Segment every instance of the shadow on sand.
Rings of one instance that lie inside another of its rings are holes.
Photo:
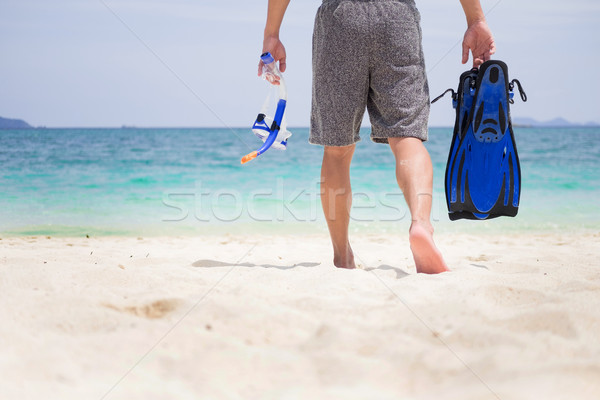
[[[253,268],[257,267],[264,268],[274,268],[284,270],[292,269],[298,267],[315,267],[321,265],[321,263],[313,262],[304,262],[291,265],[256,264],[252,263],[241,263],[235,264],[214,260],[203,259],[194,262],[190,265],[197,268],[208,268],[239,267]],[[380,270],[383,271],[394,271],[396,274],[396,279],[400,279],[410,275],[409,273],[399,268],[388,265],[380,265],[377,267],[368,267],[363,269],[368,272]]]
[[[231,266],[253,268],[253,267],[270,268],[274,268],[278,269],[283,270],[291,269],[297,267],[315,267],[321,264],[320,263],[308,262],[304,262],[291,265],[280,265],[264,264],[242,263],[235,264],[229,263],[224,262],[216,260],[208,260],[199,260],[192,263],[192,267],[204,268],[227,267],[233,267]]]
[[[369,272],[379,270],[387,271],[390,270],[395,272],[396,274],[396,279],[400,279],[410,275],[409,273],[399,268],[388,265],[378,265],[380,266],[374,268],[372,267],[368,267],[364,269],[364,270]]]

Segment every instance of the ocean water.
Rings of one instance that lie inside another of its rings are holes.
[[[245,166],[240,164],[240,157],[259,147],[259,140],[247,129],[206,128],[196,129],[125,129],[56,129],[0,130],[0,234],[5,235],[126,235],[130,236],[241,233],[309,233],[326,232],[319,199],[319,176],[322,147],[307,144],[308,128],[295,128],[286,151],[271,150]],[[599,231],[600,225],[600,128],[514,128],[522,169],[522,193],[519,213],[516,218],[500,218],[488,221],[449,221],[446,213],[443,180],[452,128],[432,128],[427,146],[434,164],[434,205],[431,217],[438,232],[522,232]],[[364,129],[354,157],[351,171],[354,196],[351,230],[361,232],[403,232],[410,224],[410,217],[401,193],[395,183],[394,160],[388,146],[373,143],[368,139],[369,129]]]

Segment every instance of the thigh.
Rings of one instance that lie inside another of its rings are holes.
[[[370,72],[370,88],[367,106],[372,126],[372,139],[377,142],[387,142],[389,137],[415,137],[423,140],[427,140],[427,125],[429,114],[429,94],[422,48],[422,38],[420,26],[420,16],[413,1],[381,1],[374,4],[374,21],[378,21],[373,27],[373,48]]]
[[[359,131],[367,101],[369,82],[368,62],[369,58],[368,49],[369,43],[367,35],[369,16],[363,2],[334,0],[329,0],[324,2],[317,12],[313,37],[313,75],[310,143],[331,146],[348,146],[360,140]]]

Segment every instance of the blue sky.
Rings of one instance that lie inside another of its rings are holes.
[[[140,126],[246,126],[252,122],[264,99],[265,85],[255,74],[261,48],[267,0],[136,0],[0,0],[0,116],[24,119],[33,125],[53,127]],[[600,121],[599,109],[600,79],[597,72],[600,60],[600,3],[596,0],[482,0],[482,6],[488,11],[488,21],[496,37],[498,50],[495,57],[508,63],[511,78],[520,78],[529,96],[529,103],[516,102],[512,109],[513,117],[532,117],[541,121],[562,117],[574,122]],[[421,12],[425,54],[432,97],[456,85],[459,74],[467,68],[460,64],[460,41],[466,27],[459,0],[416,0]],[[285,74],[289,89],[288,119],[291,126],[307,126],[309,122],[311,76],[311,40],[314,14],[321,0],[292,0],[280,34],[288,53],[288,70]],[[453,113],[448,101],[433,105],[430,124],[434,126],[453,125]]]

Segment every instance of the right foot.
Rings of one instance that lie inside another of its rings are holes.
[[[355,269],[356,267],[355,265],[353,253],[350,247],[349,245],[347,251],[345,251],[343,255],[334,254],[334,260],[333,260],[335,267],[339,268],[350,269]]]
[[[437,248],[433,240],[433,228],[417,221],[413,221],[409,233],[410,246],[418,273],[434,274],[449,271],[440,251]]]

